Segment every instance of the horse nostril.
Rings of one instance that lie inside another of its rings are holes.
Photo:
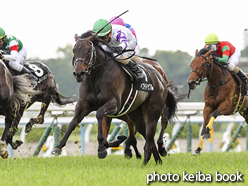
[[[80,71],[74,71],[73,74],[75,77],[80,77],[84,75],[84,72]]]

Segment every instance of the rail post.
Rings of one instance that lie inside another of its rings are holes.
[[[184,125],[181,125],[175,134],[172,138],[170,142],[166,148],[166,149],[168,152],[171,148],[173,144],[182,131],[184,127]]]
[[[192,143],[191,139],[192,137],[192,128],[190,120],[190,116],[186,116],[189,118],[189,121],[187,125],[187,152],[191,152],[191,147]]]
[[[235,142],[237,138],[239,133],[244,126],[244,122],[242,125],[241,123],[235,132],[230,143],[228,145],[225,151],[225,152],[229,151],[233,143],[235,143]]]
[[[121,124],[115,124],[115,127],[111,134],[110,138],[108,139],[108,143],[109,142],[113,141],[116,135],[120,130],[121,128]]]
[[[48,137],[52,129],[52,126],[50,125],[51,126],[47,127],[40,140],[33,154],[33,156],[38,156],[39,153],[41,149],[43,144],[44,144]]]
[[[84,155],[85,153],[85,125],[83,124],[81,124],[81,154]]]

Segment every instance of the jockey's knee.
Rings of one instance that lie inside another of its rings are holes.
[[[133,58],[132,56],[132,60],[136,62],[141,62],[141,60],[138,56],[134,56]]]
[[[17,71],[20,72],[22,70],[23,66],[17,62],[15,61],[11,61],[10,60],[9,65],[12,69]]]

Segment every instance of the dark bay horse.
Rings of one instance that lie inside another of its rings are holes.
[[[123,117],[117,115],[127,100],[131,87],[131,79],[114,59],[101,48],[98,37],[92,34],[92,30],[80,36],[82,37],[76,41],[73,51],[75,64],[74,75],[77,81],[80,82],[79,99],[77,103],[74,116],[65,134],[62,139],[52,152],[54,154],[60,154],[62,147],[64,147],[71,133],[80,122],[92,111],[96,111],[96,117],[98,121],[98,158],[105,158],[107,154],[106,147],[111,147],[117,144],[115,142],[108,144],[106,137],[102,134],[107,130],[103,124],[103,120],[109,117]],[[154,137],[158,121],[162,112],[165,111],[165,106],[167,106],[169,112],[168,119],[175,114],[176,106],[176,100],[172,94],[168,90],[166,82],[160,73],[152,66],[146,63],[140,63],[141,66],[147,70],[153,81],[154,91],[150,92],[142,91],[138,91],[136,98],[130,109],[125,114],[134,124],[137,131],[142,134],[146,141],[144,148],[144,159],[143,164],[147,164],[152,153],[156,162],[163,163],[159,155],[154,141]],[[127,138],[119,135],[118,140],[118,145]],[[167,95],[170,94],[173,102],[168,102]]]
[[[10,144],[11,146],[15,146],[20,144],[18,140],[15,142],[12,141],[13,137],[13,130],[14,132],[17,124],[18,124],[15,118],[16,115],[18,115],[19,109],[24,105],[25,105],[30,102],[31,96],[37,95],[37,91],[33,90],[32,83],[27,74],[16,77],[12,77],[12,76],[4,62],[0,59],[0,115],[4,115],[5,117],[5,126],[4,131],[1,138],[0,145],[0,155],[3,159],[8,157],[8,152],[5,145]]]
[[[75,102],[76,100],[71,97],[65,97],[58,93],[58,89],[55,80],[55,78],[50,69],[44,64],[40,62],[25,62],[25,64],[26,68],[30,69],[34,76],[36,76],[38,80],[37,84],[35,88],[39,93],[31,97],[31,101],[25,105],[21,106],[19,113],[16,117],[16,120],[19,122],[22,116],[24,111],[28,108],[35,102],[42,102],[41,107],[40,113],[38,114],[37,118],[30,118],[29,122],[26,125],[25,132],[28,133],[32,130],[32,126],[35,124],[43,124],[44,120],[44,115],[50,103],[52,102],[58,105],[64,105]],[[17,72],[10,69],[11,73],[13,76],[18,75]]]
[[[243,102],[240,102],[242,97],[241,92],[241,88],[240,83],[242,82],[235,78],[234,78],[230,71],[225,67],[219,63],[213,62],[211,52],[204,48],[199,51],[197,49],[195,53],[195,57],[191,63],[191,73],[187,81],[190,89],[195,89],[196,85],[200,83],[203,79],[203,78],[207,78],[208,83],[205,88],[204,97],[205,104],[203,112],[204,121],[201,136],[200,142],[197,149],[195,150],[194,155],[199,154],[202,149],[204,139],[210,138],[210,134],[214,120],[221,115],[231,115],[237,112],[239,112],[241,116],[243,116],[247,124],[248,122],[248,109],[247,111],[248,103],[248,97],[244,96]]]

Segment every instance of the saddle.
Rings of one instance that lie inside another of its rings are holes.
[[[153,83],[151,78],[149,74],[145,68],[137,63],[137,64],[140,69],[144,73],[146,77],[138,81],[137,82],[136,78],[134,78],[135,76],[128,66],[124,65],[121,63],[119,63],[126,73],[130,76],[132,84],[133,84],[134,90],[149,91],[153,91],[154,89]]]

